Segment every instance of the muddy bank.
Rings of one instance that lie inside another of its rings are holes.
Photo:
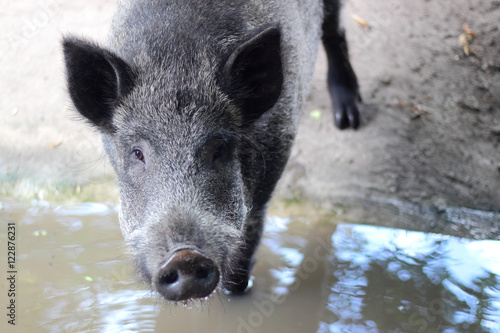
[[[358,75],[364,102],[363,126],[357,131],[339,131],[335,129],[325,88],[325,60],[322,51],[318,60],[309,103],[305,109],[299,134],[287,169],[276,191],[276,198],[287,201],[335,204],[339,197],[351,198],[354,206],[362,206],[365,199],[358,202],[353,198],[397,199],[431,208],[457,206],[487,211],[500,211],[500,119],[499,115],[500,97],[500,1],[475,2],[466,0],[393,1],[373,3],[365,0],[348,0],[344,14],[353,65]],[[25,0],[8,4],[2,22],[6,38],[0,40],[3,58],[0,109],[0,182],[0,195],[52,198],[56,200],[117,200],[112,171],[104,157],[99,137],[81,121],[77,120],[65,92],[60,44],[61,35],[70,32],[100,41],[104,41],[115,6],[115,1],[47,1],[34,4]],[[458,42],[464,23],[476,34],[470,42],[472,55],[466,56]],[[352,13],[366,20],[369,29],[360,26],[351,18]],[[478,227],[491,231],[491,222],[479,221]],[[379,225],[384,221],[370,221]]]

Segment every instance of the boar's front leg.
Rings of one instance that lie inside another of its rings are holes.
[[[251,271],[255,261],[254,254],[257,248],[261,238],[263,230],[263,226],[264,214],[258,218],[250,218],[250,222],[245,226],[244,237],[244,245],[240,252],[241,255],[236,265],[233,269],[232,275],[228,279],[224,287],[228,291],[233,294],[241,294],[247,292],[249,288],[247,289]]]
[[[246,219],[243,229],[243,245],[239,250],[239,255],[223,285],[226,290],[234,294],[240,294],[246,291],[250,274],[254,261],[254,253],[261,239],[266,212],[267,203],[286,163],[292,139],[282,139],[273,142],[276,135],[273,130],[271,136],[254,125],[261,116],[273,108],[282,93],[283,77],[281,53],[281,33],[279,27],[272,26],[258,32],[251,38],[237,47],[228,59],[224,67],[222,78],[222,86],[228,95],[240,109],[242,118],[241,132],[251,140],[246,140],[240,154],[243,178],[246,182],[247,191],[252,194],[251,210]],[[275,120],[276,124],[267,125],[268,130],[287,125],[286,118]]]
[[[343,27],[340,26],[339,21],[340,1],[336,0],[324,0],[324,6],[325,14],[322,27],[323,33],[322,41],[326,52],[328,64],[328,69],[327,80],[329,92],[332,100],[332,104],[336,126],[341,129],[351,127],[355,129],[359,127],[360,123],[360,116],[358,104],[361,100],[356,76],[349,61],[347,44]]]

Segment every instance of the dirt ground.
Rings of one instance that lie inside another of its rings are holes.
[[[358,130],[339,131],[334,126],[325,84],[326,65],[323,51],[319,56],[310,96],[289,165],[276,191],[276,198],[327,203],[342,197],[383,200],[396,199],[429,207],[460,206],[487,211],[500,211],[500,1],[454,0],[381,1],[347,0],[344,15],[352,62],[358,76],[364,103],[362,127]],[[104,42],[116,2],[100,0],[44,0],[38,1],[4,1],[0,19],[2,37],[0,41],[1,58],[0,107],[0,194],[14,196],[64,199],[91,187],[96,188],[100,198],[116,199],[112,171],[104,157],[99,136],[77,119],[66,95],[60,41],[63,34],[72,33]],[[471,28],[469,44],[471,53],[468,57],[459,42],[465,23]],[[359,25],[362,18],[368,26]]]

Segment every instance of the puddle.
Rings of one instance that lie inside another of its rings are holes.
[[[155,298],[146,287],[136,283],[127,255],[124,250],[115,207],[95,203],[58,205],[37,200],[27,204],[6,200],[0,207],[2,272],[0,301],[3,309],[1,332],[230,332],[234,333],[275,332],[500,332],[500,241],[473,241],[447,236],[363,225],[345,224],[340,221],[309,223],[274,217],[269,218],[254,274],[255,278],[252,292],[242,297],[229,297],[223,294],[214,295],[209,300],[192,304],[188,307],[167,305]],[[16,223],[16,326],[8,325],[5,307],[9,304],[7,272],[7,223]]]

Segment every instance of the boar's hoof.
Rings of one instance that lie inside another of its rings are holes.
[[[219,281],[219,270],[213,261],[195,250],[187,249],[174,252],[164,265],[161,266],[156,276],[154,281],[157,291],[166,299],[172,301],[179,301],[197,298],[202,298],[211,294],[217,286]]]
[[[243,263],[239,271],[228,279],[225,283],[224,287],[224,291],[228,294],[235,295],[242,295],[248,293],[252,289],[253,283],[253,278],[250,277],[250,272],[254,264],[254,257],[249,264],[247,263]]]
[[[354,129],[358,128],[360,124],[360,115],[358,105],[358,103],[354,97],[348,97],[334,104],[334,111],[335,123],[336,127],[340,129],[344,129],[350,127]]]
[[[345,129],[350,127],[356,130],[360,125],[360,116],[359,105],[362,100],[358,91],[349,89],[336,85],[331,85],[330,90],[330,94],[332,98],[332,105],[336,127],[340,129]]]

